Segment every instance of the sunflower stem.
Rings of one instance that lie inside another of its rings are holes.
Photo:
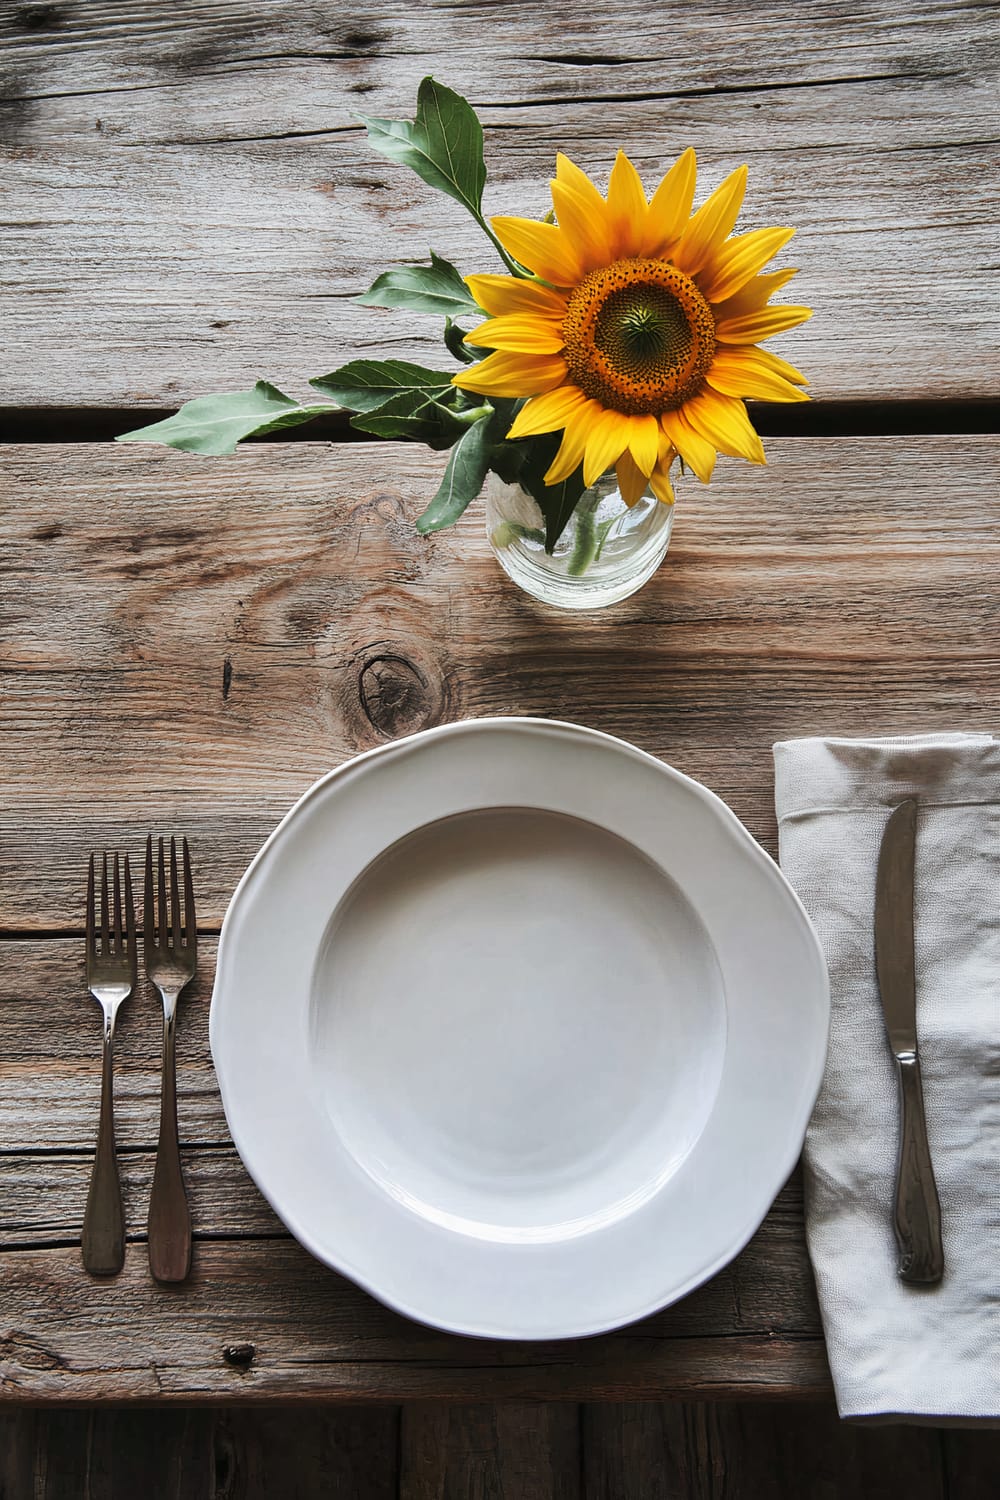
[[[596,559],[602,540],[599,534],[594,518],[603,497],[596,491],[588,495],[584,495],[578,503],[574,513],[576,520],[576,527],[573,550],[567,565],[567,573],[571,576],[578,577],[583,575]]]
[[[495,248],[511,275],[523,279],[531,279],[530,274],[511,257],[491,229],[482,214],[475,213],[474,218]]]

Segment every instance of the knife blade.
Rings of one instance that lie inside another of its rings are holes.
[[[899,1145],[893,1224],[899,1250],[898,1273],[903,1282],[928,1285],[939,1281],[943,1273],[940,1209],[927,1137],[917,1039],[913,901],[916,846],[917,802],[911,798],[899,803],[890,816],[882,838],[877,867],[874,922],[876,970],[886,1032],[897,1070],[900,1106]]]

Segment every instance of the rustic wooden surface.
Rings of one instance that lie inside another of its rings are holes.
[[[772,343],[810,374],[817,400],[980,397],[998,389],[994,221],[998,187],[995,9],[991,3],[872,1],[863,8],[835,0],[814,17],[792,0],[656,5],[620,0],[604,14],[586,0],[546,7],[495,0],[369,3],[354,9],[271,0],[184,0],[166,7],[153,0],[71,0],[0,7],[0,121],[3,125],[5,358],[0,367],[0,406],[165,406],[265,374],[290,391],[356,353],[441,359],[436,321],[359,308],[351,302],[388,263],[422,257],[430,244],[467,270],[490,269],[488,248],[477,229],[417,179],[368,150],[357,114],[411,116],[418,79],[429,72],[469,95],[486,122],[490,212],[542,214],[556,149],[567,149],[600,177],[620,142],[652,180],[690,142],[699,149],[704,192],[743,159],[752,167],[744,227],[783,222],[802,226],[785,263],[801,266],[797,296],[817,309],[811,324]]]
[[[216,929],[236,881],[263,839],[312,779],[361,748],[441,721],[498,712],[576,719],[627,738],[714,786],[773,854],[771,741],[798,734],[995,723],[997,654],[996,438],[965,436],[869,440],[771,439],[766,470],[723,461],[710,488],[685,484],[667,569],[648,588],[607,615],[580,619],[545,611],[511,587],[485,546],[479,505],[454,530],[423,540],[412,524],[443,468],[443,456],[394,445],[260,445],[215,462],[161,449],[82,445],[0,449],[5,491],[14,496],[2,542],[8,641],[4,725],[8,794],[1,812],[0,929],[27,932],[75,929],[82,919],[79,865],[90,845],[112,840],[131,848],[148,825],[178,827],[196,840],[200,919]]]
[[[961,0],[802,7],[791,1],[529,6],[517,0],[367,0],[355,9],[248,0],[26,0],[0,7],[0,115],[5,353],[0,372],[0,424],[7,437],[104,438],[189,397],[268,375],[289,390],[356,353],[443,359],[434,324],[351,303],[385,265],[436,249],[469,270],[486,268],[479,234],[418,181],[367,150],[357,114],[408,115],[425,72],[466,92],[485,118],[491,212],[542,212],[556,148],[601,176],[621,143],[651,179],[689,142],[698,147],[703,192],[742,159],[752,168],[744,225],[797,222],[798,287],[817,317],[774,345],[812,375],[815,406],[766,410],[772,466],[758,473],[724,460],[710,492],[686,486],[668,564],[640,595],[602,617],[560,618],[514,592],[485,550],[478,507],[452,534],[421,541],[411,531],[443,459],[382,445],[276,444],[219,463],[89,441],[0,449],[0,632],[0,1500],[314,1500],[897,1500],[993,1500],[997,1434],[846,1427],[835,1419],[794,1175],[743,1256],[678,1307],[605,1339],[518,1347],[449,1338],[393,1315],[301,1252],[250,1183],[229,1140],[207,1049],[207,1017],[218,928],[232,887],[263,838],[312,779],[353,752],[426,725],[491,711],[569,717],[627,737],[715,787],[773,854],[771,740],[802,733],[997,726],[997,438],[959,435],[997,394],[995,6]],[[169,1291],[150,1282],[143,1233],[156,1137],[159,1013],[145,988],[122,1011],[117,1115],[130,1243],[124,1276],[101,1286],[81,1272],[78,1245],[97,1113],[99,1024],[83,989],[81,868],[93,843],[139,851],[147,828],[184,830],[194,840],[203,935],[201,976],[182,1006],[179,1037],[181,1130],[197,1234],[191,1284]],[[818,432],[912,432],[920,438],[822,438]]]
[[[205,940],[198,983],[183,1003],[180,1030],[181,1123],[197,1233],[194,1277],[181,1291],[151,1283],[142,1235],[156,1138],[159,1031],[157,1004],[145,990],[122,1010],[117,1119],[131,1241],[125,1274],[109,1284],[85,1276],[77,1252],[98,1096],[98,1020],[83,988],[81,874],[89,846],[107,839],[139,854],[147,828],[175,828],[193,839],[203,930],[216,932],[235,881],[267,832],[316,776],[353,753],[399,733],[471,714],[532,713],[576,719],[628,737],[720,790],[770,851],[775,851],[770,742],[783,734],[990,725],[996,710],[1000,538],[990,516],[997,438],[771,439],[766,471],[724,463],[711,488],[685,487],[669,560],[646,590],[608,613],[567,620],[510,589],[487,549],[478,509],[453,531],[422,540],[411,525],[444,459],[393,445],[264,444],[217,463],[167,451],[72,445],[0,450],[12,507],[3,550],[8,647],[3,734],[0,1009],[5,1068],[0,1103],[0,1276],[4,1285],[3,1395],[18,1402],[110,1400],[508,1399],[823,1394],[830,1386],[803,1237],[799,1183],[793,1179],[743,1256],[688,1300],[632,1329],[581,1343],[521,1347],[456,1339],[407,1323],[316,1263],[290,1240],[247,1178],[229,1140],[208,1053],[207,1022],[215,943]],[[252,1345],[249,1364],[224,1351]]]
[[[831,1406],[710,1403],[441,1405],[425,1402],[401,1408],[388,1406],[262,1411],[175,1408],[168,1410],[29,1411],[0,1415],[0,1496],[8,1500],[245,1500],[556,1500],[901,1500],[994,1500],[996,1473],[996,1433],[853,1427],[839,1423]]]

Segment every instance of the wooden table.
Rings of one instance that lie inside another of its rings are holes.
[[[0,1031],[0,1396],[11,1402],[378,1400],[818,1396],[830,1387],[794,1176],[744,1254],[706,1286],[666,1312],[607,1337],[566,1344],[516,1345],[452,1338],[397,1317],[314,1261],[290,1239],[247,1178],[228,1136],[206,1042],[215,940],[233,884],[273,825],[316,776],[361,749],[442,721],[494,712],[571,718],[627,738],[715,788],[774,854],[771,741],[791,735],[997,726],[1000,558],[990,397],[997,393],[991,6],[832,3],[813,15],[791,3],[649,6],[624,0],[603,20],[589,3],[366,4],[363,13],[279,3],[90,3],[5,7],[7,353],[0,370],[9,446],[4,447],[4,665]],[[412,530],[444,461],[415,447],[360,443],[335,426],[216,461],[105,440],[191,396],[268,376],[289,391],[355,353],[438,359],[433,332],[351,302],[381,268],[433,246],[468,269],[485,265],[476,233],[417,180],[367,151],[355,112],[403,116],[425,72],[466,91],[486,121],[490,209],[539,213],[558,146],[600,174],[621,142],[651,178],[689,141],[697,145],[706,189],[740,160],[751,163],[748,224],[795,222],[799,295],[817,309],[807,328],[774,344],[814,377],[813,406],[761,411],[769,468],[722,460],[710,489],[684,484],[668,563],[637,597],[601,615],[567,618],[517,594],[487,552],[478,506],[452,531],[422,540]],[[150,1281],[143,1235],[157,1124],[159,1013],[145,988],[121,1013],[117,1114],[130,1243],[124,1274],[96,1283],[80,1267],[79,1239],[97,1115],[100,1027],[83,985],[83,880],[89,848],[119,845],[139,857],[147,829],[186,832],[193,844],[204,938],[198,984],[182,1003],[179,1042],[181,1132],[196,1229],[194,1274],[180,1290]]]

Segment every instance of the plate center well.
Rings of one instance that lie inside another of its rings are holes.
[[[463,1233],[503,1240],[544,1240],[580,1234],[621,1217],[647,1199],[673,1173],[704,1127],[718,1088],[725,1045],[725,1011],[721,976],[707,932],[674,881],[631,844],[586,821],[535,809],[504,808],[467,813],[427,825],[392,846],[361,874],[333,914],[313,974],[310,1050],[315,1078],[341,1142],[370,1176],[411,1210]]]

